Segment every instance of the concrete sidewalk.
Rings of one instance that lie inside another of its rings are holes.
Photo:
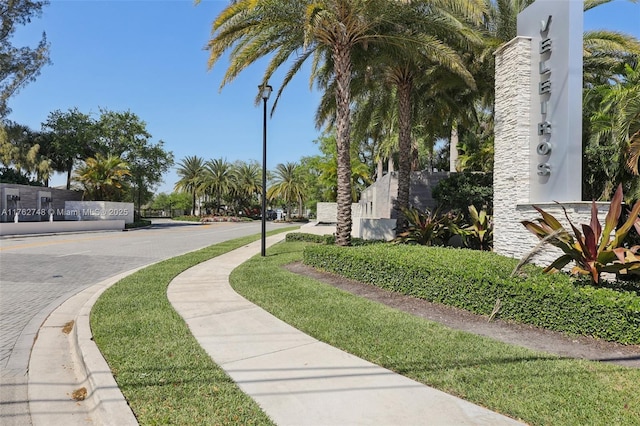
[[[256,400],[265,412],[279,425],[416,425],[421,424],[444,425],[514,425],[522,423],[426,386],[320,342],[283,322],[240,296],[231,289],[228,278],[233,269],[259,252],[259,241],[196,266],[177,276],[169,285],[168,294],[169,300],[184,319],[200,344],[208,353],[246,393]],[[268,246],[283,239],[283,234],[267,238]]]
[[[231,289],[228,279],[231,270],[260,252],[260,241],[251,244],[201,264],[182,273],[171,282],[168,291],[169,300],[186,321],[198,341],[214,360],[238,383],[242,390],[255,399],[267,414],[279,425],[513,425],[521,423],[418,383],[320,342],[279,320],[240,296]],[[28,413],[10,419],[8,424],[59,425],[137,425],[136,419],[119,389],[106,362],[92,339],[89,322],[90,311],[100,294],[114,283],[136,270],[131,270],[86,289],[68,300],[52,313],[40,329],[31,352],[28,376]],[[336,228],[331,226],[304,226],[301,231],[321,234],[332,234]],[[284,239],[283,233],[267,238],[267,246]],[[86,393],[81,401],[72,400],[73,393],[84,389]]]

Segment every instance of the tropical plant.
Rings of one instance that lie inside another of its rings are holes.
[[[191,214],[195,216],[196,212],[196,199],[199,193],[202,181],[204,170],[204,161],[201,157],[195,156],[187,156],[178,163],[177,175],[181,178],[176,183],[174,187],[175,190],[190,193],[192,197],[192,210]]]
[[[560,270],[573,261],[575,265],[571,270],[571,274],[582,275],[588,275],[594,284],[599,284],[601,273],[605,272],[623,274],[640,274],[640,246],[625,247],[624,241],[631,227],[635,227],[636,231],[640,232],[640,201],[635,203],[627,219],[621,226],[617,226],[622,211],[623,193],[622,186],[619,185],[610,203],[608,212],[605,219],[605,225],[603,230],[597,216],[598,212],[596,202],[592,203],[590,224],[582,224],[582,232],[572,223],[568,216],[565,208],[561,206],[573,232],[572,236],[555,217],[536,206],[533,207],[543,216],[536,223],[526,220],[521,222],[526,228],[540,239],[548,239],[549,243],[562,250],[565,253],[544,269],[545,272],[554,272]]]
[[[380,114],[377,108],[395,108],[396,133],[393,139],[386,138],[387,144],[393,140],[397,140],[398,180],[397,207],[398,211],[398,231],[404,227],[402,208],[408,208],[410,173],[417,168],[418,147],[417,142],[420,126],[415,118],[418,106],[423,106],[424,102],[414,102],[419,96],[419,90],[423,92],[438,85],[440,77],[451,81],[456,80],[457,91],[462,92],[470,88],[475,88],[475,83],[459,51],[482,44],[481,37],[470,27],[469,22],[479,22],[485,7],[482,1],[429,2],[429,7],[425,8],[425,2],[389,2],[403,5],[395,9],[395,21],[383,29],[389,42],[371,44],[365,51],[354,51],[354,100],[359,102],[374,98],[376,109],[367,109],[370,115],[385,118],[389,116],[388,112]],[[391,119],[376,122],[378,129],[372,128],[371,134],[378,138],[388,132],[380,131],[379,123],[392,124]],[[331,88],[336,83],[320,75],[318,86]],[[432,114],[420,114],[419,120],[425,123]],[[436,138],[424,138],[433,144]],[[323,102],[325,107],[331,103],[328,99]],[[361,124],[355,128],[362,134]],[[325,99],[333,91],[328,90]],[[358,112],[367,112],[366,107]],[[421,132],[423,136],[431,132]]]
[[[338,158],[335,134],[324,135],[314,142],[320,143],[320,149],[324,156],[315,164],[320,174],[318,179],[322,184],[324,188],[324,194],[327,201],[336,201],[338,190]],[[367,165],[361,162],[357,154],[357,147],[354,143],[351,147],[350,161],[351,165],[350,178],[351,202],[357,202],[360,194],[372,181],[370,177]]]
[[[467,247],[484,251],[488,251],[491,250],[493,242],[493,227],[492,216],[488,214],[486,209],[483,209],[478,212],[474,205],[470,205],[468,208],[471,224],[463,229],[462,229],[460,233],[463,237]]]
[[[258,204],[258,200],[262,193],[262,180],[261,176],[262,168],[257,162],[242,162],[240,161],[235,163],[233,170],[233,178],[234,184],[230,194],[236,205],[236,211],[251,209]]]
[[[201,189],[204,194],[208,196],[214,196],[216,212],[222,207],[222,199],[232,190],[233,184],[233,165],[224,159],[220,158],[207,161],[204,166],[204,170],[205,172],[201,184]]]
[[[335,121],[338,158],[337,219],[336,240],[338,245],[349,245],[351,237],[351,189],[350,128],[351,84],[353,68],[352,55],[359,48],[365,49],[384,40],[387,34],[383,29],[393,27],[399,3],[383,0],[325,0],[321,1],[273,0],[259,2],[251,0],[232,2],[213,23],[213,36],[208,45],[210,52],[209,66],[213,66],[227,51],[231,50],[230,63],[221,85],[231,82],[241,71],[265,56],[271,57],[261,83],[265,85],[275,71],[290,58],[294,59],[277,93],[274,109],[285,87],[310,57],[314,56],[314,70],[328,64],[331,77],[331,90],[335,97],[336,108]],[[261,101],[258,94],[255,102]]]
[[[127,184],[127,179],[130,175],[128,164],[119,157],[115,156],[104,157],[98,153],[95,158],[91,157],[86,159],[84,164],[77,168],[74,180],[80,183],[84,189],[84,198],[89,200],[112,201],[120,201]]]
[[[305,196],[305,186],[303,181],[299,172],[299,164],[289,162],[284,164],[278,164],[274,173],[273,181],[267,192],[267,199],[281,198],[286,205],[289,219],[293,218],[291,204],[298,203],[298,214],[301,218],[303,214],[303,208]]]
[[[625,64],[620,83],[612,84],[608,81],[588,90],[585,95],[585,103],[590,113],[587,125],[591,132],[590,138],[585,149],[587,164],[586,178],[588,186],[602,191],[593,198],[607,199],[612,192],[616,184],[623,183],[627,196],[634,200],[640,198],[640,183],[638,177],[638,161],[640,154],[640,61],[633,66]]]
[[[43,133],[32,130],[26,126],[11,122],[3,123],[4,133],[4,137],[0,142],[0,161],[7,170],[10,168],[14,169],[15,173],[7,173],[7,176],[12,175],[17,177],[17,181],[40,185],[43,184],[46,186],[49,178],[53,171],[52,161],[46,154],[46,146],[49,141]],[[24,179],[20,178],[21,175]]]
[[[427,209],[423,211],[413,207],[403,210],[403,214],[408,223],[406,229],[399,233],[393,241],[396,243],[415,244],[429,246],[437,245],[442,246],[447,244],[451,236],[459,234],[460,230],[458,224],[463,217],[449,213],[444,215],[440,214],[438,210],[434,211]]]

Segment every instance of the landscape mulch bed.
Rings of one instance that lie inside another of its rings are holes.
[[[318,270],[299,262],[286,265],[286,269],[294,273],[304,275],[349,292],[426,319],[440,323],[451,328],[465,331],[492,338],[500,341],[554,354],[564,357],[579,358],[612,363],[640,369],[640,345],[625,345],[584,336],[575,336],[532,326],[495,319],[489,321],[488,317],[474,314],[467,311],[392,292],[372,285],[351,280],[338,275]]]

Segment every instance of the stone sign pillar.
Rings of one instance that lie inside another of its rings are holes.
[[[533,204],[552,214],[568,227],[561,208],[555,201],[562,203],[574,223],[589,223],[591,202],[581,202],[582,131],[581,127],[582,105],[582,2],[561,0],[537,0],[518,16],[518,37],[505,44],[496,51],[495,88],[494,203],[494,252],[522,259],[538,243],[538,239],[521,225],[522,220],[532,220],[540,216]],[[548,247],[533,262],[548,265],[560,254],[559,250]]]

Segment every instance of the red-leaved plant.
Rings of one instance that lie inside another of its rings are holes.
[[[601,272],[607,272],[621,274],[640,274],[640,245],[629,247],[624,247],[624,241],[632,226],[640,233],[640,199],[633,207],[625,223],[617,227],[622,210],[623,190],[619,185],[611,201],[603,230],[597,217],[598,211],[595,202],[592,203],[590,225],[582,224],[582,232],[572,223],[568,216],[565,208],[561,206],[574,234],[573,236],[562,226],[554,216],[535,206],[534,207],[542,216],[536,223],[526,220],[521,222],[524,226],[541,240],[547,238],[549,243],[559,248],[565,253],[544,269],[546,273],[560,270],[573,260],[576,264],[571,270],[571,274],[590,275],[592,283],[599,284]]]

